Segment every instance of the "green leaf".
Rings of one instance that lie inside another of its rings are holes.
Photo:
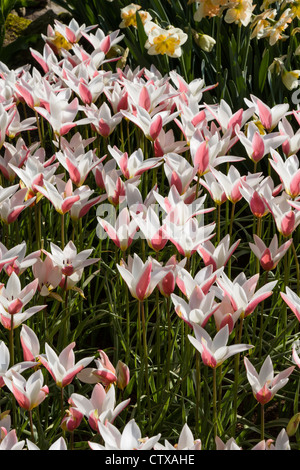
[[[264,87],[268,72],[269,60],[269,51],[267,48],[264,52],[261,63],[259,69],[259,88],[261,92],[263,91]]]

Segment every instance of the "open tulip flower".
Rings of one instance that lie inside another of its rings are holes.
[[[164,445],[157,443],[154,446],[154,450],[170,450],[174,451],[177,450],[181,451],[186,450],[194,451],[197,450],[201,450],[202,444],[200,439],[194,439],[193,434],[191,430],[187,424],[184,424],[179,437],[177,444],[173,445],[166,439]]]
[[[90,368],[86,367],[80,372],[79,372],[77,376],[82,382],[95,384],[101,382],[106,388],[111,384],[116,383],[117,380],[116,371],[105,352],[99,349],[99,358],[95,359],[96,368]]]
[[[256,287],[259,278],[259,274],[254,275],[248,280],[243,272],[241,272],[232,282],[223,271],[222,274],[217,279],[217,283],[224,295],[228,296],[235,310],[241,309],[241,315],[245,317],[251,314],[260,302],[272,295],[272,291],[278,281],[271,281],[263,286],[255,292]]]
[[[141,259],[135,252],[133,258],[129,255],[127,265],[123,260],[120,265],[116,264],[120,274],[126,283],[133,297],[141,301],[149,297],[159,282],[166,275],[168,271],[172,269],[171,266],[165,267],[161,267],[154,264],[152,258],[149,256],[145,263]]]
[[[0,443],[0,450],[5,450],[16,451],[23,450],[23,448],[25,444],[25,440],[23,440],[19,441],[17,435],[16,431],[17,430],[13,429],[8,432],[8,433],[3,439]]]
[[[293,371],[296,366],[292,366],[279,373],[278,375],[274,377],[274,373],[273,364],[271,359],[269,355],[268,355],[263,364],[261,368],[259,374],[249,360],[245,356],[244,361],[247,373],[247,377],[252,389],[255,398],[260,404],[264,405],[270,401],[274,396],[278,390],[285,386],[289,379],[288,378]]]
[[[115,222],[115,227],[106,220],[99,217],[97,217],[98,222],[108,235],[110,239],[114,242],[117,247],[124,251],[132,244],[135,235],[138,229],[138,225],[135,219],[131,219],[129,211],[127,207],[124,207],[120,212]]]
[[[5,384],[14,395],[19,405],[23,408],[27,410],[31,410],[36,407],[46,398],[49,393],[49,390],[47,386],[43,384],[44,380],[43,375],[41,370],[35,371],[27,380],[19,373],[13,370],[12,369],[11,375],[11,379],[5,376],[3,379]]]
[[[212,368],[216,368],[222,364],[227,359],[233,355],[243,351],[246,351],[254,347],[248,344],[237,344],[226,346],[229,338],[229,327],[226,325],[218,331],[213,340],[205,329],[196,324],[193,324],[193,329],[195,334],[195,338],[190,335],[188,337],[193,346],[200,352],[203,363]]]
[[[105,425],[100,421],[98,424],[100,433],[104,441],[105,445],[89,442],[89,444],[92,450],[140,450],[151,450],[161,437],[161,434],[148,438],[148,437],[143,438],[139,427],[136,423],[134,419],[131,419],[126,425],[122,433],[112,424],[109,422]]]
[[[277,234],[275,234],[270,243],[269,247],[267,247],[261,238],[254,234],[254,243],[248,243],[251,249],[260,262],[261,267],[265,270],[268,271],[275,269],[280,260],[281,260],[291,245],[293,241],[292,239],[288,240],[279,247],[278,246],[278,241]]]
[[[40,250],[35,251],[25,256],[27,247],[26,240],[9,250],[0,242],[0,254],[1,252],[0,267],[4,261],[7,260],[4,265],[4,269],[6,273],[10,276],[14,272],[19,276],[29,267],[33,266],[36,263],[40,256],[41,252]]]
[[[299,322],[300,322],[300,300],[299,296],[295,293],[287,286],[286,287],[286,293],[282,292],[280,292],[280,294],[282,298],[292,311],[295,315]]]
[[[116,161],[125,178],[129,179],[136,176],[139,176],[150,169],[155,168],[162,164],[162,159],[156,157],[144,159],[143,153],[141,149],[135,150],[129,157],[127,152],[121,152],[115,145],[114,147],[108,146],[108,149],[112,156]]]
[[[8,348],[3,341],[0,341],[0,389],[5,385],[4,378],[5,376],[11,379],[11,375],[13,370],[21,374],[24,371],[30,368],[35,366],[36,364],[35,362],[26,358],[23,362],[17,363],[10,367],[10,353]]]
[[[195,324],[200,325],[204,328],[208,321],[211,316],[212,316],[219,306],[218,304],[214,302],[214,297],[215,297],[213,292],[209,292],[205,295],[199,286],[196,286],[193,291],[189,299],[188,303],[183,299],[175,294],[171,294],[171,299],[174,305],[176,314],[191,327]]]
[[[200,245],[197,251],[203,259],[206,266],[212,264],[214,271],[222,267],[225,267],[229,259],[238,246],[241,240],[237,240],[230,248],[230,237],[228,233],[220,242],[216,248],[209,240]]]
[[[56,383],[58,387],[63,388],[70,384],[76,375],[94,359],[94,356],[85,358],[75,363],[75,356],[73,350],[75,346],[75,342],[71,342],[66,348],[65,347],[59,355],[46,343],[45,346],[45,355],[39,355],[39,360],[45,367],[49,372]]]
[[[76,247],[71,240],[62,251],[55,243],[50,242],[51,253],[45,252],[46,255],[53,261],[54,265],[59,266],[61,270],[63,275],[70,276],[81,269],[99,261],[99,259],[91,258],[92,259],[87,259],[90,254],[92,253],[93,249],[84,250],[78,254]]]
[[[105,423],[109,422],[113,423],[116,418],[129,403],[131,399],[127,399],[121,402],[116,407],[116,402],[115,389],[114,385],[111,385],[106,393],[105,389],[102,384],[98,383],[94,386],[90,399],[89,399],[82,395],[74,393],[70,396],[69,402],[88,418],[89,424],[93,430],[98,432],[98,422]]]

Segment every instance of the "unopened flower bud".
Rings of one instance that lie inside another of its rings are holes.
[[[207,52],[211,52],[216,42],[214,38],[208,35],[204,34],[198,34],[194,36],[195,41],[203,51]]]
[[[128,366],[121,361],[119,360],[116,367],[117,385],[119,389],[124,390],[128,384],[130,380],[130,372]]]

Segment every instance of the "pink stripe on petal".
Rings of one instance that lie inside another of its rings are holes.
[[[203,259],[205,266],[211,265],[213,266],[213,270],[214,272],[217,268],[217,267],[216,263],[211,254],[207,251],[206,251],[204,247],[200,245],[200,246],[198,249],[198,251]]]
[[[151,106],[151,100],[149,94],[148,89],[144,86],[140,92],[138,104],[147,111],[149,111]]]
[[[11,315],[18,313],[21,309],[23,305],[23,303],[20,299],[16,299],[10,303],[8,307],[8,313]]]
[[[265,150],[264,142],[259,132],[255,132],[252,143],[253,148],[252,159],[256,162],[260,161],[264,155],[264,148]]]
[[[25,409],[28,410],[30,409],[30,405],[31,405],[30,401],[25,394],[20,391],[13,383],[12,386],[12,391],[15,398],[20,406]]]
[[[269,402],[273,397],[272,393],[271,392],[268,388],[266,384],[265,384],[263,388],[260,391],[256,393],[255,397],[259,403],[263,405]]]
[[[101,51],[105,54],[107,54],[109,50],[111,45],[111,41],[110,36],[107,36],[101,41],[100,46]]]
[[[92,95],[89,89],[84,83],[80,82],[78,87],[80,98],[82,99],[83,103],[89,105],[91,104],[93,99],[92,96]]]
[[[62,204],[61,209],[63,213],[64,214],[70,210],[74,203],[78,201],[80,198],[80,196],[78,195],[76,196],[72,196],[67,198]]]
[[[81,181],[81,177],[80,173],[78,169],[70,160],[71,159],[66,158],[66,162],[70,177],[74,184],[79,185],[80,181]]]
[[[257,100],[257,104],[259,112],[260,119],[263,125],[266,129],[270,129],[272,125],[272,115],[269,109],[264,104],[261,100]]]
[[[212,368],[214,368],[217,366],[217,362],[215,358],[214,357],[205,346],[203,342],[203,341],[201,342],[203,350],[201,354],[201,357],[204,364]]]
[[[99,133],[104,137],[108,137],[110,133],[110,126],[101,118],[99,121],[98,125],[99,129]]]
[[[288,297],[285,293],[281,292],[280,293],[280,294],[282,298],[286,303],[292,311],[296,316],[299,322],[300,322],[300,312],[298,308],[295,305]]]
[[[76,41],[76,36],[72,30],[68,27],[66,25],[65,30],[67,40],[71,43],[75,43]]]
[[[71,129],[76,126],[76,123],[68,123],[66,124],[65,124],[61,127],[59,131],[59,135],[62,136],[68,133],[70,130]]]
[[[23,210],[26,207],[24,206],[20,206],[17,208],[12,210],[7,219],[7,223],[9,224],[15,221],[19,215]]]
[[[156,119],[151,123],[149,133],[151,137],[153,140],[154,141],[157,139],[161,131],[162,127],[162,118],[159,114]]]
[[[206,141],[202,143],[201,143],[197,150],[195,154],[194,161],[194,166],[198,168],[198,175],[202,175],[207,171],[209,163],[209,152]]]
[[[62,388],[70,384],[77,373],[81,371],[82,370],[84,366],[82,365],[80,365],[74,370],[70,373],[66,374],[67,375],[63,378],[61,386]]]
[[[147,290],[149,286],[151,278],[152,262],[149,262],[147,266],[145,268],[137,283],[135,291],[136,291],[136,295],[137,297],[140,301],[144,300],[145,297],[147,293]]]
[[[281,224],[281,230],[282,234],[286,237],[290,235],[293,232],[295,224],[295,214],[293,211],[289,211],[283,218]]]
[[[260,303],[267,298],[272,295],[272,292],[267,292],[263,294],[262,294],[257,298],[249,303],[244,313],[245,317],[252,313],[258,304]]]

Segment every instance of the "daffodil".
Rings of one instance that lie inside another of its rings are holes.
[[[121,10],[121,16],[122,20],[120,24],[119,25],[120,28],[125,28],[131,26],[137,27],[136,13],[138,12],[139,15],[143,24],[144,24],[152,19],[151,15],[148,12],[144,11],[139,11],[141,8],[141,6],[132,3]]]
[[[145,48],[148,50],[148,54],[153,55],[165,54],[171,57],[177,58],[181,56],[182,51],[180,46],[186,42],[188,37],[180,28],[171,27],[168,29],[164,29],[160,27],[151,29],[149,33],[148,38],[145,44]]]
[[[229,8],[226,13],[224,20],[228,23],[236,23],[240,25],[246,26],[250,23],[251,19],[252,13],[255,7],[252,3],[252,0],[237,0],[229,3]]]

